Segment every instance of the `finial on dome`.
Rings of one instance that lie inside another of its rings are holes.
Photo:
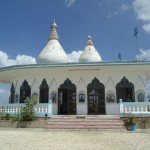
[[[51,26],[51,33],[49,39],[50,40],[54,39],[57,40],[58,40],[57,28],[57,24],[55,22],[55,18],[54,21],[52,25]]]
[[[92,40],[91,36],[89,34],[87,44],[85,45],[90,45],[94,46]]]

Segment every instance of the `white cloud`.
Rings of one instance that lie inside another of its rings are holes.
[[[72,51],[71,53],[67,54],[69,59],[69,62],[78,62],[78,60],[82,52],[83,51]]]
[[[17,59],[10,59],[7,53],[2,51],[0,51],[0,67],[10,66],[14,65],[18,65],[31,64],[36,64],[36,59],[30,56],[24,55],[19,55],[15,58]]]
[[[121,7],[122,12],[123,11],[126,11],[130,9],[132,7],[126,4],[123,4]]]
[[[75,0],[65,0],[65,3],[68,9],[70,7],[75,3]]]
[[[139,52],[139,57],[137,54],[136,57],[138,60],[140,56],[140,60],[150,60],[150,50],[146,50],[140,49]]]
[[[150,33],[150,0],[134,0],[133,5],[134,10],[137,15],[137,19],[139,19],[143,21],[144,23],[143,28],[146,32]]]
[[[118,12],[113,12],[113,15],[118,15],[120,13]]]
[[[9,96],[10,94],[9,90],[4,89],[0,88],[0,104],[8,104],[9,100]]]
[[[143,29],[149,33],[150,33],[150,22],[147,24],[143,25]]]
[[[17,65],[31,64],[36,64],[36,59],[30,56],[24,55],[19,55],[16,57],[16,61]]]

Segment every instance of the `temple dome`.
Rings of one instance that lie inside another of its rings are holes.
[[[95,62],[102,61],[102,60],[99,54],[95,48],[93,44],[92,39],[89,35],[88,37],[88,40],[85,48],[81,54],[79,58],[79,62]]]
[[[38,57],[38,62],[41,63],[66,63],[68,62],[68,58],[66,53],[60,44],[58,40],[57,27],[56,22],[55,24],[55,20],[54,22],[51,26],[51,32],[48,42],[41,52],[40,53]]]

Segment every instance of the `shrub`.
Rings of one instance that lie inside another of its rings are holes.
[[[32,96],[31,98],[27,97],[25,100],[25,108],[24,106],[21,110],[21,120],[24,121],[33,121],[35,118],[34,106],[37,104],[37,96]]]

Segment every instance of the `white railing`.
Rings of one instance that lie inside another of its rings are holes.
[[[40,117],[47,115],[49,117],[53,116],[52,115],[52,102],[53,101],[49,100],[49,103],[43,104],[38,104],[34,106],[35,115],[38,116],[42,116]],[[9,104],[7,105],[0,105],[0,113],[5,114],[10,114],[12,115],[19,114],[21,110],[21,108],[25,106],[25,104]]]
[[[149,116],[150,116],[150,102],[122,102],[121,98],[120,101],[119,105],[120,109],[120,115],[124,116],[125,115],[131,114],[134,115]]]

